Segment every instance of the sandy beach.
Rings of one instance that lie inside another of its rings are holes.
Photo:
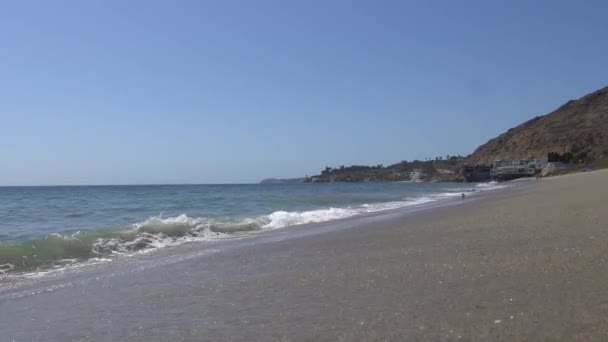
[[[0,290],[0,341],[409,341],[422,340],[503,341],[526,340],[599,341],[608,339],[608,171],[596,171],[520,183],[514,188],[480,194],[442,207],[414,212],[396,211],[385,214],[277,231],[251,239],[220,242],[208,245],[192,244],[169,249],[161,253],[21,282]]]

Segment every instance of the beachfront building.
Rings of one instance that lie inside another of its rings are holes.
[[[542,169],[547,165],[547,158],[534,158],[532,159],[512,159],[496,160],[491,171],[492,178],[499,181],[508,180],[525,177],[531,177],[540,173]]]
[[[421,169],[414,169],[414,170],[410,172],[410,180],[413,182],[422,182],[423,173]]]

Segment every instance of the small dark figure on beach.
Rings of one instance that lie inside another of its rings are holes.
[[[463,193],[461,193],[461,198],[464,199],[465,199],[465,194]]]

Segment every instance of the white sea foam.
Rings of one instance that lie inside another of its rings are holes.
[[[357,210],[349,208],[329,208],[327,209],[323,209],[300,212],[294,212],[278,211],[274,212],[268,216],[269,222],[262,228],[275,229],[290,226],[310,223],[323,222],[352,216],[357,214]]]
[[[0,264],[0,275],[2,275],[14,269],[15,269],[15,265],[10,263],[6,263],[4,264]]]
[[[202,217],[191,217],[185,214],[179,216],[163,218],[159,216],[151,217],[144,221],[132,225],[132,228],[109,238],[98,238],[93,245],[93,252],[98,255],[129,254],[136,252],[141,253],[145,253],[159,248],[179,245],[187,242],[225,238],[229,236],[224,233],[211,231],[212,223],[209,219]]]
[[[491,182],[481,183],[476,184],[477,187],[491,187],[496,185],[500,183],[496,181],[489,181]]]
[[[277,211],[267,216],[268,223],[261,227],[265,229],[275,229],[298,225],[323,222],[350,217],[363,214],[395,209],[437,201],[443,199],[461,196],[456,193],[441,193],[421,197],[389,202],[368,204],[364,204],[356,207],[322,209],[307,211],[297,212]]]
[[[508,186],[495,181],[491,181],[493,182],[481,183],[477,184],[476,187],[480,189],[480,191],[494,190],[499,189],[507,188]]]

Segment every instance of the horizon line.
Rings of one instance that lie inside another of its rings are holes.
[[[236,183],[143,183],[121,184],[52,184],[30,185],[0,185],[0,188],[19,187],[90,187],[117,186],[164,186],[169,185],[173,186],[178,185],[178,186],[185,185],[249,185],[260,184],[260,182],[244,183],[240,183],[234,182]]]

